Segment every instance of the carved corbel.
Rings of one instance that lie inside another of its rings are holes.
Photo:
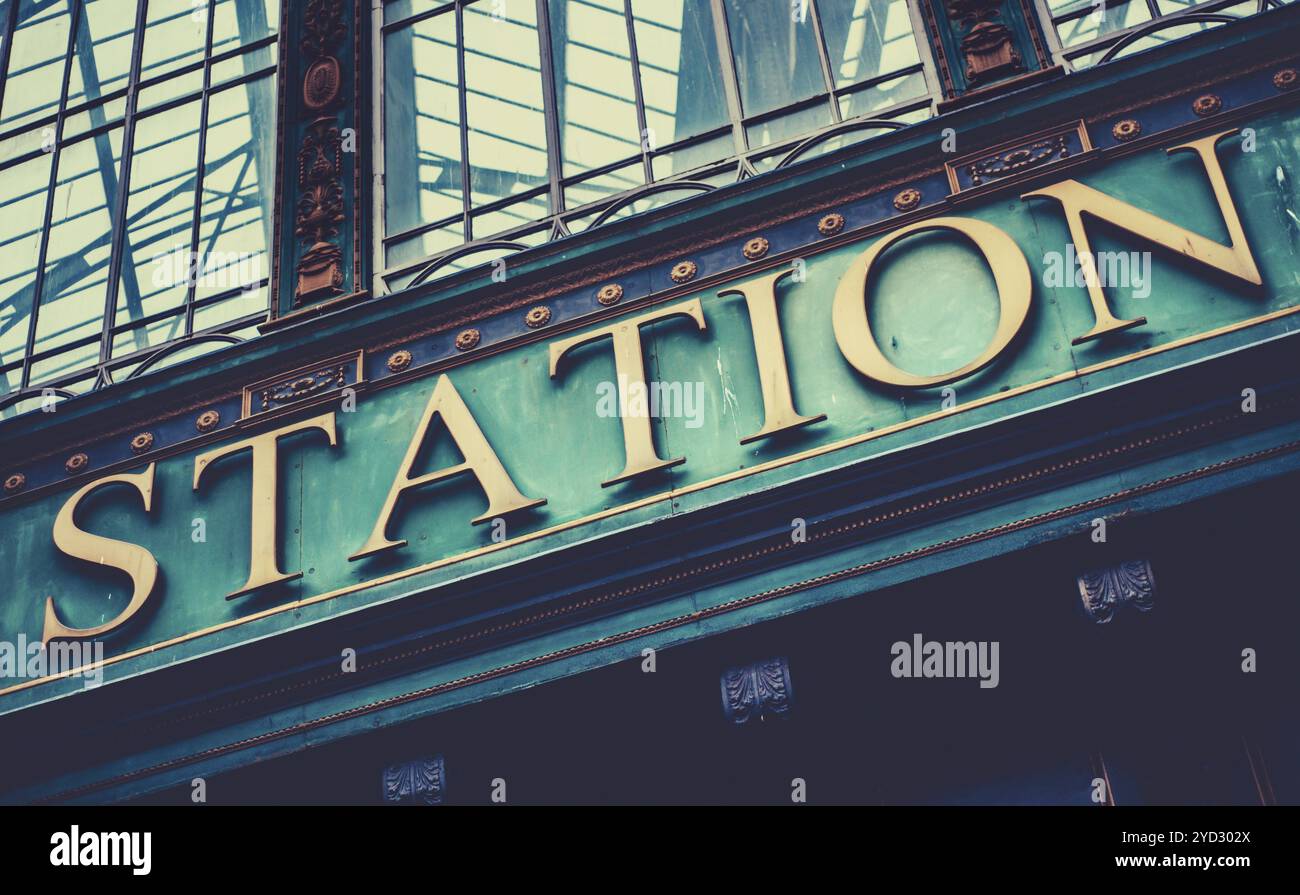
[[[386,767],[382,773],[382,796],[385,804],[427,805],[441,804],[444,798],[445,782],[444,760],[442,756],[420,758]]]
[[[757,662],[745,666],[728,669],[722,673],[720,682],[724,716],[735,725],[744,725],[754,719],[763,720],[787,715],[792,705],[792,687],[788,660],[782,656]]]

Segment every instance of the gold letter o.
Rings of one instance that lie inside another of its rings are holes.
[[[1026,259],[1014,241],[1006,232],[991,224],[970,218],[940,217],[907,225],[887,235],[855,259],[841,279],[834,298],[832,320],[835,337],[840,350],[849,363],[866,377],[888,385],[907,387],[936,387],[954,382],[974,373],[992,362],[1016,335],[1027,317],[1032,295],[1032,280]],[[867,310],[869,273],[877,257],[887,249],[907,236],[933,230],[952,230],[964,235],[981,251],[991,268],[998,293],[1000,314],[997,330],[991,342],[977,358],[956,370],[933,376],[919,376],[900,369],[883,355],[870,328]]]

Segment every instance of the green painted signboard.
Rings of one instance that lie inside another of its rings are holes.
[[[1224,129],[1123,156],[1106,165],[1069,168],[1024,190],[1000,189],[852,242],[778,260],[730,283],[634,306],[577,329],[546,331],[505,350],[466,354],[447,366],[253,419],[228,439],[0,505],[0,563],[7,580],[0,606],[0,637],[6,644],[93,641],[108,663],[139,655],[193,654],[218,632],[235,637],[250,621],[272,619],[287,626],[364,604],[375,585],[402,580],[431,585],[518,558],[727,499],[877,453],[884,439],[920,440],[1085,386],[1092,375],[1193,344],[1215,352],[1216,341],[1300,311],[1292,229],[1279,214],[1279,175],[1300,156],[1300,120],[1274,112],[1249,123],[1249,134]],[[42,686],[18,667],[27,657],[11,646],[3,693]]]

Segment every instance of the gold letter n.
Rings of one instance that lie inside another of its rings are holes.
[[[1166,152],[1191,151],[1196,153],[1205,169],[1229,236],[1229,245],[1223,245],[1073,180],[1068,180],[1023,194],[1021,198],[1046,197],[1061,202],[1074,244],[1081,259],[1093,257],[1082,217],[1085,213],[1200,264],[1208,266],[1247,284],[1262,286],[1262,280],[1248,244],[1216,153],[1217,142],[1236,133],[1236,128],[1169,148]],[[1096,276],[1087,276],[1087,284],[1096,323],[1088,333],[1073,339],[1075,345],[1095,339],[1104,334],[1146,324],[1145,316],[1123,321],[1113,315]]]

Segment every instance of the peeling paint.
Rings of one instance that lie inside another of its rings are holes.
[[[738,415],[739,407],[739,401],[732,387],[731,377],[723,365],[721,346],[717,348],[716,364],[722,388],[723,409],[722,414],[724,418],[730,416],[737,441],[741,438]]]

